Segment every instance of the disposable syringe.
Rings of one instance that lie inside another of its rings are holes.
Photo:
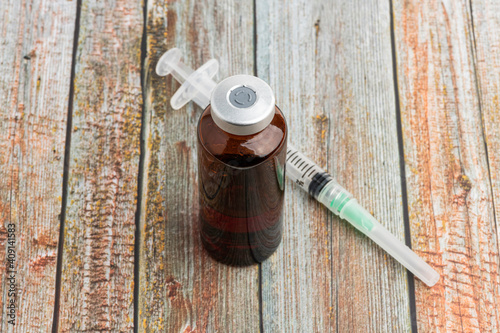
[[[439,279],[439,274],[408,247],[393,235],[354,199],[351,194],[336,182],[332,177],[313,162],[288,144],[286,162],[286,176],[324,205],[335,214],[351,223],[356,228],[370,238],[403,265],[416,276],[430,287],[436,284]],[[217,84],[211,79],[218,72],[218,62],[212,59],[195,71],[188,67],[180,61],[181,53],[179,49],[173,48],[165,53],[159,60],[156,67],[157,74],[161,76],[172,74],[182,85],[171,99],[171,106],[177,110],[192,100],[204,109],[208,106],[212,91]]]
[[[431,287],[439,280],[439,274],[408,247],[393,235],[384,227],[367,211],[357,202],[350,193],[341,186],[326,172],[290,145],[288,144],[286,162],[286,175],[296,184],[324,205],[335,214],[351,223],[356,228],[370,238],[421,280]]]

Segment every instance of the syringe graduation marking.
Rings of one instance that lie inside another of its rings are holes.
[[[289,159],[297,153],[297,151],[295,151],[295,152],[288,156],[286,160],[288,162]],[[289,154],[290,150],[287,152],[287,156]]]
[[[304,177],[307,173],[307,171],[308,173],[310,169],[314,167],[314,164],[312,165],[306,170],[302,176],[303,179]]]
[[[290,154],[287,158],[287,163],[296,170],[301,172],[302,174],[301,178],[307,177],[311,180],[309,184],[308,189],[309,193],[315,197],[317,196],[327,183],[329,183],[332,178],[328,173],[321,171],[315,164],[310,162],[307,158],[305,158],[299,153],[290,148],[286,153]],[[304,172],[302,171],[307,170]]]
[[[310,174],[307,176],[309,177],[313,176],[311,175],[317,170],[313,168],[313,170],[311,170]]]
[[[303,171],[306,170],[302,175],[301,178],[307,177],[311,178],[317,170],[314,163],[311,164],[305,160],[303,160],[299,153],[297,156],[298,151],[297,151],[293,149],[288,149],[287,152],[287,156],[286,161],[295,166],[297,170]]]

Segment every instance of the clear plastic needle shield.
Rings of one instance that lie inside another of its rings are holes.
[[[326,172],[290,145],[288,145],[286,164],[286,176],[324,205],[335,214],[346,220],[376,243],[397,260],[422,281],[431,287],[436,284],[439,279],[439,274],[408,247],[393,235],[354,199],[350,193],[343,188]],[[160,59],[156,68],[157,74],[161,76],[172,74],[176,80],[182,84],[171,100],[171,104],[174,109],[178,109],[185,105],[188,101],[192,100],[204,110],[210,102],[211,96],[216,84],[211,78],[217,73],[218,67],[217,61],[212,59],[195,71],[188,67],[180,61],[181,55],[180,50],[174,48],[165,53]],[[236,96],[237,90],[232,97],[235,106],[240,102],[243,106],[251,103],[251,95],[244,91]]]

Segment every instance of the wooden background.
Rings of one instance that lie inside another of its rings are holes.
[[[500,201],[500,0],[488,0],[248,1],[4,0],[0,1],[0,281],[0,332],[410,332],[500,332],[499,221]],[[284,239],[276,254],[261,265],[236,269],[213,262],[202,249],[197,222],[198,203],[195,129],[202,110],[192,104],[174,112],[168,101],[179,85],[170,78],[159,78],[153,71],[160,54],[173,47],[182,49],[185,63],[195,68],[212,58],[220,60],[219,79],[236,74],[255,74],[270,83],[289,124],[290,142],[332,173],[382,224],[421,255],[442,275],[437,285],[429,289],[371,241],[287,182]],[[7,224],[16,225],[16,326],[8,324]]]

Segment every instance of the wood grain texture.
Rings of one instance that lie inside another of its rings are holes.
[[[275,90],[277,102],[288,119],[291,143],[334,175],[384,225],[400,239],[404,241],[404,230],[395,102],[392,66],[389,3],[373,1],[366,2],[338,1],[328,5],[318,1],[296,1],[292,3],[257,1],[257,69],[259,77],[268,81]],[[288,181],[286,196],[285,228],[283,242],[277,253],[262,265],[263,323],[265,332],[406,332],[410,330],[410,320],[406,270],[371,241],[345,222],[338,219]]]
[[[407,180],[409,210],[413,248],[442,274],[441,280],[432,288],[427,288],[421,281],[416,281],[416,300],[418,328],[420,332],[491,332],[500,331],[500,310],[498,238],[496,233],[490,180],[482,128],[482,123],[475,71],[473,50],[474,40],[469,1],[396,1],[394,6],[395,34]],[[491,105],[488,115],[496,111]],[[495,99],[486,93],[487,98]],[[490,84],[499,84],[491,80]]]
[[[474,41],[473,49],[475,52],[475,67],[480,103],[481,112],[483,123],[484,138],[488,153],[488,162],[493,194],[493,200],[496,222],[497,240],[500,234],[498,234],[499,226],[500,202],[500,99],[499,101],[500,90],[500,1],[484,0],[482,1],[472,1],[471,5]],[[500,297],[500,293],[497,288],[497,304],[500,304],[498,297]]]
[[[129,332],[133,329],[134,243],[137,182],[139,168],[142,101],[140,73],[143,16],[141,2],[120,0],[103,2],[90,0],[82,3],[77,56],[71,137],[70,166],[63,255],[59,326],[61,332],[76,331],[104,331]]]
[[[191,104],[177,111],[171,109],[169,101],[178,86],[171,77],[166,78],[158,77],[154,72],[157,60],[166,50],[177,46],[185,53],[184,62],[195,69],[212,57],[220,61],[220,78],[241,73],[253,74],[253,14],[251,2],[214,1],[172,2],[153,0],[148,2],[145,121],[145,152],[143,194],[140,223],[140,277],[139,300],[139,332],[257,332],[259,327],[258,282],[258,267],[236,268],[219,264],[209,257],[202,247],[199,234],[196,141],[196,126],[202,110]]]
[[[56,264],[61,203],[66,126],[76,2],[63,0],[51,1],[40,0],[24,1],[0,1],[0,222],[0,281],[1,285],[0,308],[0,332],[50,332],[54,308]],[[7,269],[16,271],[16,313],[15,326],[9,324],[6,307],[11,299],[8,295],[10,284],[7,280]],[[6,256],[9,224],[14,224],[16,256],[13,269],[7,267]]]

